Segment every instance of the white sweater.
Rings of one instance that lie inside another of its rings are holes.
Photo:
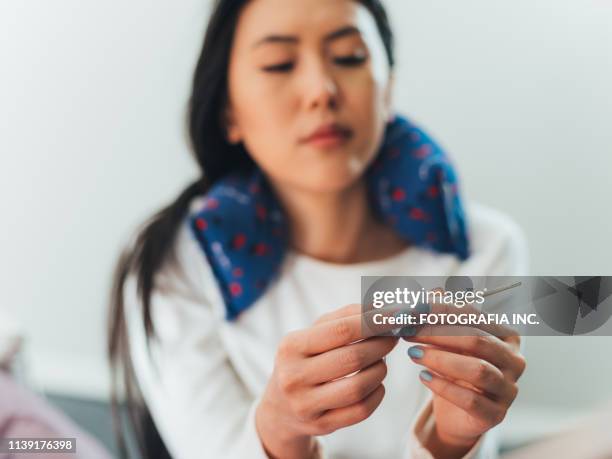
[[[145,400],[162,438],[172,456],[178,459],[267,459],[256,430],[253,414],[272,371],[277,344],[291,330],[308,327],[322,314],[347,304],[360,302],[360,275],[442,276],[451,275],[526,275],[528,262],[527,246],[522,231],[510,218],[485,206],[470,204],[466,210],[471,239],[472,256],[463,263],[453,256],[413,247],[385,260],[345,265],[324,262],[293,252],[287,254],[280,279],[234,323],[225,320],[224,305],[210,267],[186,224],[180,230],[175,246],[175,258],[160,271],[152,299],[152,315],[157,335],[147,353],[140,305],[137,299],[134,277],[127,279],[125,294],[129,339],[136,376]],[[431,455],[420,442],[432,427],[430,392],[418,379],[420,368],[406,355],[407,343],[401,340],[387,357],[388,373],[384,381],[386,396],[371,417],[360,423],[318,438],[324,459],[396,458],[431,459]],[[496,458],[494,435],[497,428],[485,435],[465,458]],[[197,198],[192,204],[192,211],[199,207]]]

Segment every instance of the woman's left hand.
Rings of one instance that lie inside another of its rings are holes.
[[[526,362],[520,351],[520,336],[506,327],[496,326],[483,326],[478,328],[454,326],[428,326],[419,327],[416,336],[402,338],[407,341],[419,344],[410,348],[409,353],[414,362],[426,367],[419,378],[433,392],[433,412],[435,420],[435,431],[427,446],[435,457],[462,457],[478,440],[481,435],[502,421],[518,393],[517,381],[525,370]]]

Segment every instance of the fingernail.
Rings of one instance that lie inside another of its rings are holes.
[[[419,375],[420,375],[421,379],[422,379],[429,382],[430,381],[432,380],[433,376],[430,372],[426,370],[422,370]]]
[[[413,358],[418,359],[422,358],[424,354],[424,350],[419,347],[413,346],[415,347],[410,347],[408,350],[408,355]]]
[[[429,304],[425,303],[420,303],[414,308],[414,312],[418,314],[429,314],[431,310],[431,306]]]
[[[397,319],[401,318],[405,313],[406,315],[406,311],[402,310],[401,310],[394,312],[394,317]]]
[[[409,336],[407,337],[415,336],[417,333],[417,331],[416,327],[412,326],[402,327],[400,335],[403,336]]]

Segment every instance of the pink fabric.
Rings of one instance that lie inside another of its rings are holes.
[[[7,374],[0,371],[0,438],[19,437],[23,438],[42,437],[67,437],[76,438],[76,453],[56,454],[48,455],[56,459],[110,459],[110,455],[88,434],[84,432],[71,420],[49,404],[45,400],[18,384]],[[41,459],[46,455],[39,453],[21,453],[17,454],[0,453],[0,459]]]

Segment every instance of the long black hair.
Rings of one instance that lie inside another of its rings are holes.
[[[254,163],[242,144],[231,144],[226,139],[223,115],[228,101],[228,67],[235,29],[241,10],[249,0],[216,0],[208,25],[201,53],[196,65],[187,112],[187,122],[192,152],[199,167],[200,178],[188,186],[175,200],[152,216],[143,226],[132,245],[121,254],[115,269],[110,299],[108,352],[112,373],[111,403],[120,456],[129,457],[118,393],[122,390],[125,395],[124,404],[141,454],[147,458],[166,458],[170,457],[156,429],[136,383],[130,356],[124,312],[123,288],[128,276],[135,275],[138,297],[142,305],[142,318],[148,339],[154,334],[150,307],[155,275],[170,255],[178,229],[186,217],[190,202],[197,196],[203,194],[217,181],[229,173],[253,167]],[[386,51],[390,67],[394,67],[394,40],[386,12],[380,0],[356,0],[367,8],[374,17]]]

